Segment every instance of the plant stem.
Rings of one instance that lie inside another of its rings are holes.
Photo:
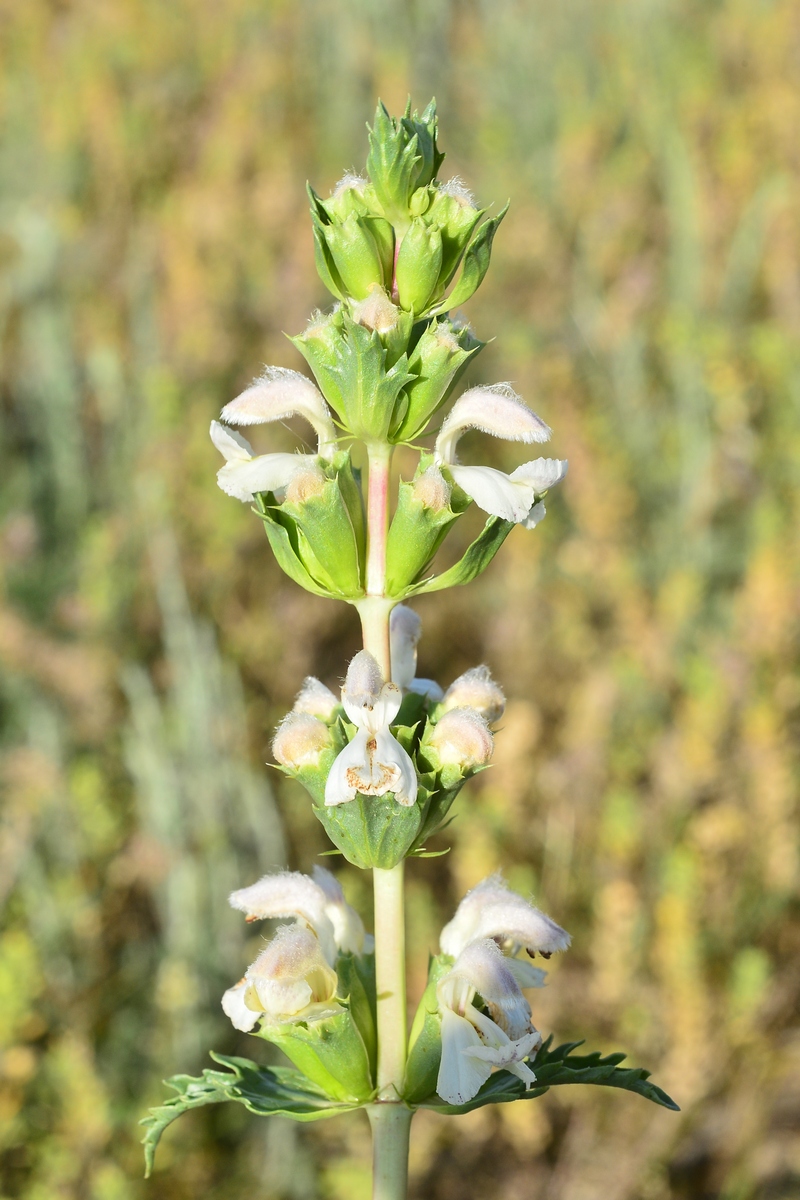
[[[383,596],[385,589],[386,549],[389,509],[389,487],[392,446],[384,443],[373,443],[368,446],[369,475],[367,509],[368,538],[366,572],[366,591],[368,596]]]
[[[378,1052],[377,1059],[377,1102],[367,1108],[373,1134],[373,1200],[405,1200],[407,1188],[409,1131],[412,1113],[400,1100],[404,1081],[407,1046],[407,1025],[405,971],[404,865],[402,861],[391,869],[373,869]],[[376,659],[386,680],[391,678],[389,621],[394,602],[385,595],[386,551],[389,517],[389,489],[392,446],[375,442],[368,446],[369,469],[367,523],[366,595],[357,605],[362,624],[364,646]]]
[[[409,1136],[412,1112],[401,1104],[379,1104],[370,1105],[367,1109],[373,1136],[373,1200],[405,1200],[407,1193]]]
[[[387,870],[377,868],[373,869],[378,1046],[377,1082],[379,1100],[395,1101],[402,1091],[405,1068],[407,1035],[406,1020],[404,896],[404,861]]]

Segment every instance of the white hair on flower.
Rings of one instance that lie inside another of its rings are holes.
[[[457,957],[473,939],[490,938],[503,945],[514,955],[523,946],[531,956],[537,952],[547,959],[554,952],[565,950],[570,944],[570,935],[544,913],[507,887],[501,876],[497,874],[482,881],[463,898],[452,920],[443,928],[440,938],[440,946],[443,953]]]
[[[325,790],[325,806],[334,806],[353,800],[358,793],[377,796],[392,793],[399,804],[409,807],[415,803],[417,792],[417,778],[413,763],[407,753],[391,733],[389,726],[396,717],[402,702],[402,690],[393,682],[384,683],[378,663],[368,651],[362,650],[351,661],[342,692],[342,703],[349,720],[358,727],[356,734],[335,760],[328,777]]]

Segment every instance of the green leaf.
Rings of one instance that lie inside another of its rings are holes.
[[[531,1064],[536,1076],[536,1085],[526,1093],[523,1082],[508,1072],[500,1071],[494,1074],[471,1101],[463,1105],[449,1105],[434,1097],[419,1106],[452,1115],[457,1115],[491,1103],[502,1103],[536,1098],[554,1086],[577,1084],[591,1084],[628,1090],[672,1111],[679,1111],[678,1105],[660,1088],[649,1080],[649,1072],[643,1068],[622,1068],[618,1065],[626,1056],[620,1053],[603,1056],[598,1051],[588,1055],[575,1055],[571,1052],[583,1043],[569,1043],[551,1050],[551,1039],[547,1039]]]
[[[151,1175],[157,1146],[165,1128],[186,1111],[209,1104],[233,1101],[243,1104],[249,1111],[262,1115],[278,1115],[301,1121],[311,1121],[328,1118],[351,1110],[358,1105],[336,1103],[294,1068],[261,1067],[244,1058],[222,1056],[212,1053],[211,1058],[228,1070],[205,1069],[201,1077],[178,1075],[164,1081],[177,1094],[151,1110],[140,1123],[147,1128],[143,1140],[147,1177]]]
[[[490,263],[492,243],[496,232],[508,210],[508,203],[505,208],[495,217],[489,219],[481,225],[465,252],[462,270],[453,290],[439,307],[438,311],[449,311],[466,302],[475,292],[485,277]]]
[[[482,532],[468,548],[463,557],[449,569],[407,590],[404,595],[408,596],[428,593],[468,583],[486,569],[498,551],[513,527],[515,523],[491,516],[487,521]]]

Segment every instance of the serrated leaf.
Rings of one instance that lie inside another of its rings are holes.
[[[165,1081],[166,1085],[178,1094],[152,1108],[140,1123],[147,1128],[143,1140],[147,1178],[151,1174],[157,1147],[164,1130],[184,1112],[209,1104],[231,1101],[243,1104],[249,1111],[261,1115],[278,1115],[301,1121],[311,1121],[328,1118],[353,1109],[359,1105],[336,1103],[295,1069],[280,1067],[260,1067],[246,1059],[211,1053],[212,1060],[229,1069],[225,1072],[206,1068],[200,1077],[177,1075]]]
[[[446,571],[406,590],[401,598],[438,591],[454,586],[466,584],[483,572],[493,559],[515,524],[497,517],[489,517],[480,535],[471,544],[460,560]]]
[[[497,230],[508,210],[508,203],[496,217],[489,219],[480,226],[465,252],[461,272],[452,292],[438,307],[437,312],[448,312],[469,300],[480,285],[487,272],[490,263],[492,243]]]
[[[434,1097],[419,1106],[452,1115],[458,1115],[492,1103],[503,1103],[536,1098],[554,1086],[581,1084],[591,1084],[631,1091],[654,1103],[674,1111],[679,1111],[678,1105],[660,1088],[649,1080],[649,1072],[643,1068],[622,1068],[618,1065],[626,1056],[620,1053],[603,1056],[598,1051],[588,1055],[574,1055],[571,1051],[583,1043],[570,1043],[551,1051],[549,1039],[530,1063],[536,1075],[536,1083],[527,1093],[522,1081],[508,1072],[500,1071],[492,1075],[472,1100],[463,1105],[448,1105]]]

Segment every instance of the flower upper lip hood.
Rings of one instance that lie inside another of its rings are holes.
[[[384,683],[377,661],[368,651],[362,650],[351,660],[342,694],[342,704],[349,720],[358,727],[356,734],[333,763],[325,786],[325,806],[333,806],[353,800],[358,793],[379,796],[391,791],[399,805],[410,806],[415,803],[417,792],[417,777],[413,762],[388,728],[399,712],[402,701],[402,690],[393,682]]]
[[[336,449],[336,433],[330,412],[321,393],[307,377],[298,372],[285,368],[269,366],[248,388],[221,410],[221,420],[228,424],[245,426],[285,420],[295,415],[303,416],[314,427],[318,440],[318,455],[329,459]]]
[[[510,474],[485,466],[468,466],[459,463],[456,454],[457,443],[467,430],[476,429],[502,439],[527,443],[548,441],[552,430],[521,399],[506,382],[487,387],[475,387],[462,394],[445,419],[435,442],[434,459],[436,467],[446,467],[459,487],[490,515],[534,527],[545,513],[536,502],[536,498],[563,478],[567,469],[567,461],[542,458],[523,464]]]
[[[222,409],[221,416],[223,423],[212,421],[210,429],[211,439],[227,461],[216,476],[220,488],[228,494],[247,503],[255,494],[267,491],[275,492],[287,486],[299,471],[316,466],[317,458],[330,459],[336,448],[336,433],[327,405],[316,387],[305,376],[288,369],[269,366],[258,380]],[[249,442],[226,425],[253,425],[285,420],[299,414],[311,423],[317,435],[318,446],[316,455],[281,453],[255,455]]]
[[[359,916],[345,900],[341,887],[333,875],[322,867],[315,866],[313,879],[299,872],[282,872],[265,876],[255,884],[232,893],[229,899],[231,906],[245,913],[248,921],[293,917],[311,929],[317,937],[326,960],[333,966],[339,950],[361,954],[364,948],[365,936],[363,924]]]
[[[522,946],[532,955],[539,951],[545,958],[570,946],[570,936],[548,916],[509,889],[499,874],[484,880],[469,892],[460,903],[453,919],[443,928],[440,938],[440,946],[443,953],[457,957],[473,939],[490,938],[504,945],[513,955]]]

